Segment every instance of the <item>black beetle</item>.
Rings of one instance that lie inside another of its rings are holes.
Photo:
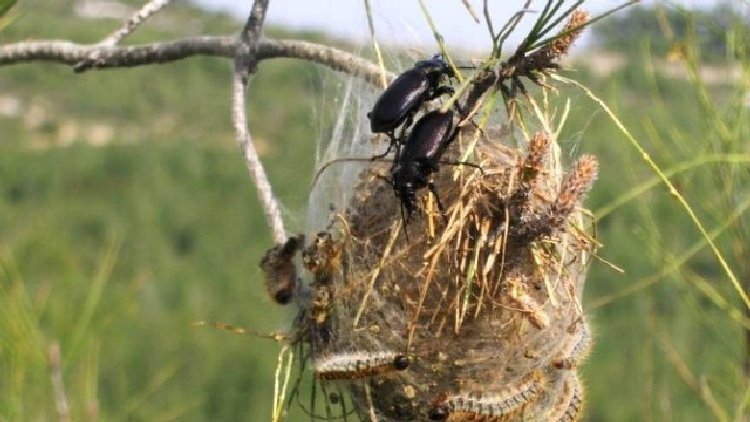
[[[379,157],[387,154],[396,142],[395,131],[402,123],[406,122],[405,127],[409,126],[414,115],[423,103],[439,97],[444,94],[453,94],[453,90],[450,86],[440,85],[444,75],[454,79],[455,74],[450,66],[439,54],[430,59],[419,61],[410,69],[399,75],[380,96],[367,116],[370,120],[371,129],[373,133],[387,133],[391,138],[391,144],[386,152]]]
[[[428,113],[421,117],[414,126],[398,158],[391,170],[391,178],[389,182],[392,186],[396,195],[400,199],[402,216],[406,223],[417,207],[416,198],[416,191],[425,187],[429,188],[437,200],[438,207],[442,212],[442,205],[432,183],[428,179],[430,175],[438,170],[438,165],[442,156],[454,138],[456,131],[454,125],[454,112],[436,110]]]

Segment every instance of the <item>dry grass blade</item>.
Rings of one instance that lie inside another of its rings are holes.
[[[62,422],[66,422],[70,420],[70,408],[66,394],[62,373],[62,367],[59,343],[54,342],[50,345],[48,354],[49,358],[50,377],[52,382],[53,391],[55,399],[55,404],[57,413],[58,421]]]
[[[371,7],[370,0],[364,0],[365,8],[370,36],[374,51],[375,51],[379,67],[381,71],[380,74],[380,81],[382,88],[386,88],[388,84],[387,79],[384,63],[381,51],[380,46],[375,36],[375,30],[372,15],[372,11]]]
[[[470,0],[461,0],[462,3],[473,20],[479,25],[480,21],[479,17],[473,7],[469,1]]]
[[[704,403],[712,412],[717,419],[721,421],[728,421],[731,420],[724,410],[715,400],[707,385],[703,382],[698,380],[692,372],[684,360],[674,346],[666,333],[662,332],[657,338],[665,354],[672,365],[686,384],[692,389],[697,392]]]
[[[555,75],[554,78],[562,82],[571,84],[579,88],[590,98],[603,109],[630,143],[637,151],[641,157],[658,176],[667,188],[669,192],[686,212],[712,251],[729,280],[746,307],[750,310],[750,299],[722,253],[718,248],[712,237],[705,228],[693,209],[671,181],[667,177],[662,169],[653,160],[643,147],[610,109],[603,100],[598,97],[589,89],[582,84],[576,81]]]

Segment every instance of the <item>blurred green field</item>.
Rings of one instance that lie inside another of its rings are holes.
[[[199,320],[223,321],[265,332],[286,328],[294,311],[279,308],[266,297],[257,265],[271,238],[235,141],[229,117],[230,61],[195,58],[171,64],[77,75],[63,66],[37,63],[0,68],[0,106],[16,100],[20,113],[0,112],[0,421],[49,420],[57,419],[47,354],[51,344],[59,342],[63,359],[62,374],[73,420],[269,420],[277,347],[274,342],[193,326]],[[559,97],[572,99],[570,115],[560,138],[567,159],[585,152],[597,154],[601,164],[600,178],[586,203],[599,219],[600,255],[626,271],[622,275],[601,261],[592,264],[584,305],[595,326],[596,346],[583,371],[587,389],[587,421],[673,420],[678,421],[747,420],[750,389],[741,368],[746,355],[743,327],[750,327],[744,304],[688,214],[661,183],[605,112],[579,90],[564,87]],[[685,197],[716,242],[728,265],[745,284],[750,278],[747,208],[750,204],[747,89],[750,84],[750,63],[745,55],[730,64],[739,70],[739,80],[728,76],[728,65],[717,66],[718,82],[703,84],[704,76],[667,76],[663,57],[646,54],[650,45],[642,43],[623,68],[601,76],[593,63],[606,53],[588,52],[565,74],[590,86],[613,109]],[[285,207],[289,230],[302,231],[307,190],[313,174],[315,142],[328,131],[337,78],[327,70],[290,59],[262,62],[250,96],[249,122],[272,184]],[[77,20],[70,8],[32,0],[20,2],[15,20],[0,33],[0,44],[21,39],[67,37],[83,43],[96,40],[119,24],[114,20]],[[131,42],[238,30],[236,21],[175,4],[166,15],[187,25],[146,25]],[[289,421],[310,420],[293,405]],[[684,63],[700,64],[688,45]]]

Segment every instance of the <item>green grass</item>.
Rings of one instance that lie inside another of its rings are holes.
[[[594,355],[585,369],[591,400],[589,415],[592,420],[744,420],[748,384],[740,369],[745,358],[744,329],[737,323],[746,309],[730,279],[687,214],[661,182],[600,220],[601,237],[606,246],[601,253],[625,269],[622,277],[600,265],[593,266],[586,293],[599,333]],[[628,74],[612,78],[598,89],[662,170],[684,166],[687,170],[675,173],[670,179],[710,234],[715,231],[717,248],[738,278],[747,280],[746,212],[750,199],[747,195],[748,130],[745,105],[730,96],[742,98],[747,91],[741,84],[714,85],[707,88],[704,102],[698,96],[700,81],[668,80],[656,73],[648,60],[630,62]],[[595,109],[593,105],[589,112],[575,113],[567,128],[586,126],[581,147],[597,154],[603,164],[601,178],[589,203],[594,212],[655,175],[602,112],[584,121],[579,119]]]
[[[39,122],[5,116],[0,122],[4,142],[0,146],[0,277],[2,308],[0,329],[0,420],[56,419],[46,352],[52,343],[60,342],[63,361],[62,374],[73,420],[90,419],[94,415],[113,420],[266,420],[271,411],[272,378],[278,347],[272,343],[193,326],[199,320],[226,321],[264,331],[284,329],[294,312],[273,306],[263,290],[257,263],[271,240],[229,122],[230,61],[198,58],[168,65],[74,75],[68,68],[47,64],[18,65],[0,69],[0,84],[5,94],[17,97],[27,111],[42,110]],[[318,132],[313,123],[313,96],[322,74],[311,65],[283,60],[264,64],[255,85],[271,88],[257,91],[250,102],[250,122],[282,202],[292,215],[300,215],[306,199],[301,193],[312,172],[314,144]],[[109,20],[71,23],[70,7],[55,9],[51,4],[23,1],[13,24],[1,33],[4,40],[66,36],[78,41],[95,41],[120,23]],[[230,19],[177,6],[167,13],[177,21],[201,21],[205,33],[231,33],[238,25]],[[129,43],[192,35],[177,27],[167,30],[149,23]],[[86,147],[87,129],[94,123],[111,128],[113,144],[99,148]],[[66,128],[75,127],[73,147],[54,147]]]
[[[252,396],[267,390],[276,351],[275,346],[204,329],[191,328],[192,322],[205,319],[232,321],[265,330],[276,329],[284,314],[272,308],[260,287],[257,261],[269,240],[261,213],[246,182],[245,171],[234,150],[213,150],[187,145],[163,147],[142,145],[93,149],[83,147],[33,153],[4,151],[0,174],[3,185],[2,219],[3,235],[3,287],[27,305],[4,315],[3,326],[14,327],[15,336],[3,341],[3,350],[15,350],[17,337],[29,337],[21,352],[41,362],[28,380],[9,390],[17,393],[21,408],[11,407],[2,413],[10,420],[27,419],[48,394],[48,376],[44,359],[46,342],[59,340],[66,364],[64,373],[72,398],[81,397],[79,389],[93,383],[99,392],[100,413],[108,418],[147,419],[184,409],[196,420],[245,409],[258,417],[268,413],[271,399],[255,403]],[[23,372],[24,364],[9,369]]]

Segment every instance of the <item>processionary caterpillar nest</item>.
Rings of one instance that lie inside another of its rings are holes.
[[[299,307],[291,339],[303,364],[311,362],[313,374],[325,393],[328,382],[349,387],[355,411],[362,420],[395,421],[576,421],[583,412],[584,391],[575,371],[590,349],[592,335],[580,303],[588,264],[596,246],[581,202],[597,177],[598,161],[591,155],[580,156],[565,173],[561,167],[558,146],[546,117],[540,117],[546,130],[524,138],[523,148],[508,147],[513,141],[517,92],[527,94],[521,77],[546,87],[539,77],[557,68],[556,61],[567,52],[589,17],[583,10],[573,10],[559,37],[536,48],[530,37],[504,62],[477,70],[466,93],[452,106],[457,112],[429,112],[431,99],[457,91],[419,72],[432,70],[418,63],[400,83],[386,90],[389,104],[412,105],[412,93],[425,102],[407,110],[401,131],[389,126],[385,132],[396,151],[393,164],[365,159],[345,159],[360,146],[354,141],[366,137],[359,124],[348,125],[352,136],[341,136],[347,120],[341,118],[332,141],[333,159],[321,168],[321,172],[334,162],[342,168],[328,179],[332,204],[320,200],[328,190],[316,184],[311,195],[309,215],[322,217],[327,223],[270,250],[262,264],[271,295],[281,304],[291,290]],[[511,114],[508,127],[494,128],[472,121],[489,89],[500,90]],[[534,38],[537,42],[558,20],[552,7],[540,15]],[[435,77],[449,76],[448,65],[438,55],[428,63],[441,63]],[[292,257],[301,247],[303,270],[293,266]],[[324,418],[337,418],[329,411],[334,402],[329,395]],[[377,113],[390,116],[393,110],[378,103]],[[358,109],[342,101],[342,115]],[[366,162],[366,166],[347,165],[346,161]],[[431,83],[431,90],[424,91],[418,83]]]
[[[595,243],[584,231],[586,224],[578,205],[596,178],[598,165],[594,156],[582,155],[565,175],[560,169],[550,136],[542,132],[531,138],[525,151],[503,146],[503,139],[465,127],[448,153],[452,158],[473,139],[479,139],[474,148],[475,163],[481,167],[442,165],[432,180],[445,208],[442,216],[426,188],[418,194],[422,209],[404,225],[399,202],[390,186],[380,179],[389,170],[385,163],[374,162],[362,172],[345,212],[333,215],[329,228],[311,237],[302,254],[310,278],[308,299],[302,301],[296,325],[298,342],[308,351],[317,379],[346,383],[352,394],[356,410],[363,420],[399,421],[414,420],[569,420],[577,418],[584,400],[575,369],[588,351],[591,335],[580,305],[586,269]],[[336,376],[326,372],[335,366]]]

